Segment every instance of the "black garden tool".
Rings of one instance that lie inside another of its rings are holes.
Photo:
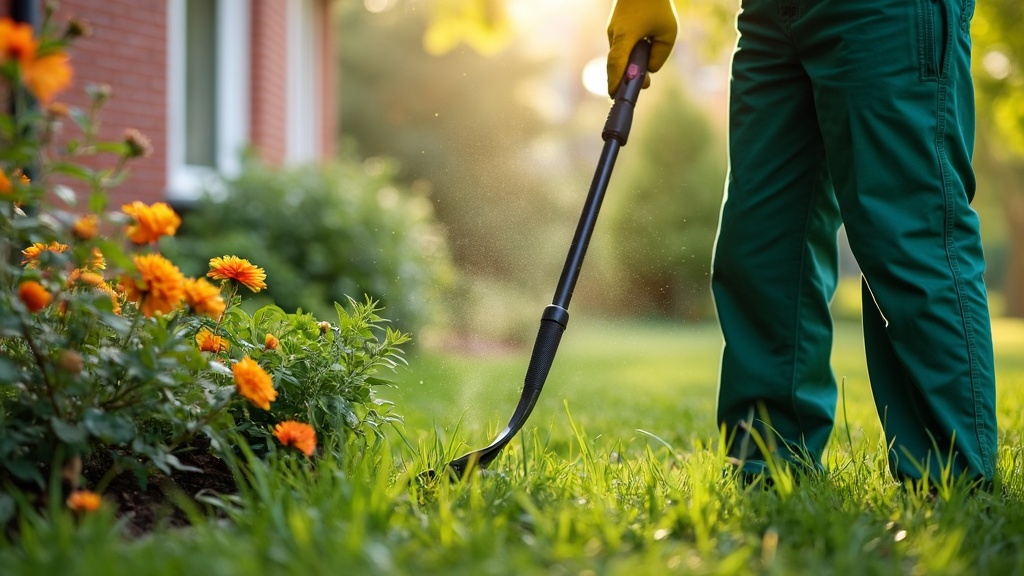
[[[486,468],[500,451],[524,425],[539,397],[555,356],[561,338],[569,319],[568,308],[619,149],[626,144],[632,122],[634,108],[645,79],[651,44],[645,40],[638,43],[632,50],[624,77],[618,89],[602,133],[604,145],[576,231],[551,304],[544,309],[539,330],[526,375],[521,397],[515,411],[504,430],[487,447],[470,452],[448,463],[447,468],[454,478],[460,478],[476,467]],[[428,471],[426,475],[433,477],[433,471]]]

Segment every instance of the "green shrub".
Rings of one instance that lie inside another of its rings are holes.
[[[381,370],[393,371],[403,360],[401,346],[409,340],[408,335],[384,326],[387,321],[378,315],[380,308],[371,299],[361,303],[350,300],[350,311],[335,303],[337,323],[318,321],[313,315],[298,313],[288,314],[275,305],[263,307],[250,316],[240,307],[230,309],[219,326],[230,342],[236,356],[243,354],[255,360],[273,376],[278,393],[271,411],[254,409],[251,404],[239,403],[232,405],[231,412],[239,429],[259,452],[262,443],[273,443],[274,422],[289,420],[311,423],[316,430],[331,433],[347,431],[356,436],[383,436],[383,425],[397,423],[401,418],[391,412],[392,403],[375,397],[373,387],[388,384],[380,376]]]
[[[226,183],[225,193],[206,197],[184,215],[174,254],[184,270],[202,270],[209,258],[231,253],[258,262],[267,272],[267,297],[288,312],[300,309],[324,315],[333,313],[333,303],[345,301],[346,297],[367,295],[380,302],[396,325],[408,330],[426,325],[441,315],[441,296],[453,273],[442,233],[435,221],[427,198],[401,189],[392,181],[389,163],[376,159],[360,163],[348,158],[330,166],[273,169],[250,159],[239,177]]]
[[[63,63],[71,28],[53,25],[49,10],[38,45],[28,27],[20,29],[19,39],[29,38],[21,52],[0,52],[0,84],[12,89],[11,113],[0,113],[0,487],[0,527],[15,513],[13,493],[50,493],[49,503],[62,504],[61,490],[98,489],[122,470],[132,470],[142,485],[157,470],[169,475],[188,466],[180,457],[184,451],[207,447],[228,460],[244,440],[277,441],[312,457],[317,446],[349,450],[352,440],[398,419],[372,389],[383,383],[381,371],[395,368],[408,335],[386,327],[377,302],[370,300],[331,310],[336,323],[319,321],[310,314],[287,314],[271,304],[250,315],[241,308],[242,300],[264,289],[265,270],[234,256],[210,260],[188,278],[167,256],[181,219],[166,203],[107,206],[110,190],[125,180],[132,160],[149,153],[149,142],[135,130],[126,130],[121,142],[98,139],[99,112],[110,95],[110,88],[86,88],[91,100],[87,110],[33,106],[28,90],[41,99],[54,96],[52,81],[43,93],[22,81],[34,57],[58,56]],[[101,505],[98,495],[76,493],[67,502],[71,509]],[[365,209],[344,216],[381,215],[370,227],[384,227],[392,211]],[[0,17],[0,33],[7,34],[14,23]],[[34,74],[71,72],[51,66]],[[407,248],[398,241],[386,249],[399,251]],[[386,274],[419,274],[402,268]],[[413,222],[408,203],[403,222]],[[368,258],[382,251],[363,247]],[[361,238],[347,247],[358,252]]]

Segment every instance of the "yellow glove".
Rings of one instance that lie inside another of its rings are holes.
[[[607,29],[610,49],[607,61],[608,85],[609,95],[613,97],[624,75],[631,49],[642,39],[650,38],[652,43],[648,67],[648,71],[652,73],[658,71],[666,61],[673,47],[677,33],[677,18],[674,5],[672,0],[616,0],[611,13]],[[645,89],[650,83],[650,77],[646,76],[644,85]]]

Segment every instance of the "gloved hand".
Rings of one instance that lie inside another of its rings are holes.
[[[666,61],[673,47],[677,33],[677,17],[672,0],[616,0],[611,13],[607,29],[610,49],[607,61],[608,85],[609,95],[613,97],[625,72],[631,50],[641,39],[650,38],[652,43],[648,67],[648,71],[652,73],[658,71]],[[650,76],[645,77],[644,88],[650,85]]]

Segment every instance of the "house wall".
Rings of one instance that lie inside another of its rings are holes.
[[[252,20],[252,76],[251,139],[258,155],[265,161],[273,165],[280,165],[287,157],[288,90],[286,84],[288,76],[288,47],[287,4],[281,0],[251,0]],[[316,145],[320,158],[327,159],[334,155],[336,135],[336,60],[334,56],[332,0],[315,0],[315,7],[318,30],[318,65],[317,69],[319,117]]]
[[[86,22],[92,30],[91,36],[77,40],[71,52],[71,61],[74,71],[73,85],[56,98],[73,106],[88,107],[88,99],[83,89],[89,83],[104,83],[112,86],[112,95],[101,115],[101,139],[120,140],[125,129],[134,128],[146,135],[152,143],[153,154],[130,163],[131,176],[111,193],[111,209],[136,199],[151,202],[163,199],[166,184],[167,32],[165,3],[148,0],[62,0],[59,5],[58,20],[77,17]],[[113,166],[114,158],[101,159],[100,166]],[[68,136],[74,137],[74,129],[67,126]]]
[[[336,50],[333,31],[334,23],[334,3],[330,0],[319,0],[318,15],[321,28],[320,33],[320,68],[319,72],[320,82],[319,91],[322,96],[320,102],[321,130],[319,135],[321,159],[331,159],[336,152],[335,147],[338,132],[337,119],[337,84],[338,80]]]
[[[287,77],[287,42],[286,3],[279,0],[253,0],[251,7],[251,51],[251,80],[253,93],[251,111],[251,140],[261,158],[270,164],[277,165],[285,161],[287,150],[287,88],[285,84]]]
[[[167,0],[61,0],[56,17],[59,22],[76,16],[89,25],[92,34],[76,41],[70,55],[74,74],[72,86],[58,96],[57,100],[78,107],[88,107],[88,99],[84,91],[86,84],[109,84],[113,93],[102,114],[100,135],[103,140],[120,140],[125,129],[134,128],[146,135],[152,143],[153,154],[130,163],[131,177],[111,192],[110,207],[114,209],[133,200],[152,202],[165,200],[168,181],[167,167],[168,53]],[[257,154],[271,165],[280,165],[287,156],[288,99],[287,94],[287,9],[285,0],[251,0],[251,66],[250,139]],[[318,79],[320,118],[317,145],[321,159],[333,155],[336,134],[334,45],[332,39],[332,0],[316,0],[317,17],[320,27]],[[115,159],[107,157],[92,163],[99,167],[110,167]],[[0,15],[9,13],[12,0],[1,0]],[[77,129],[68,126],[64,137],[75,137]]]

